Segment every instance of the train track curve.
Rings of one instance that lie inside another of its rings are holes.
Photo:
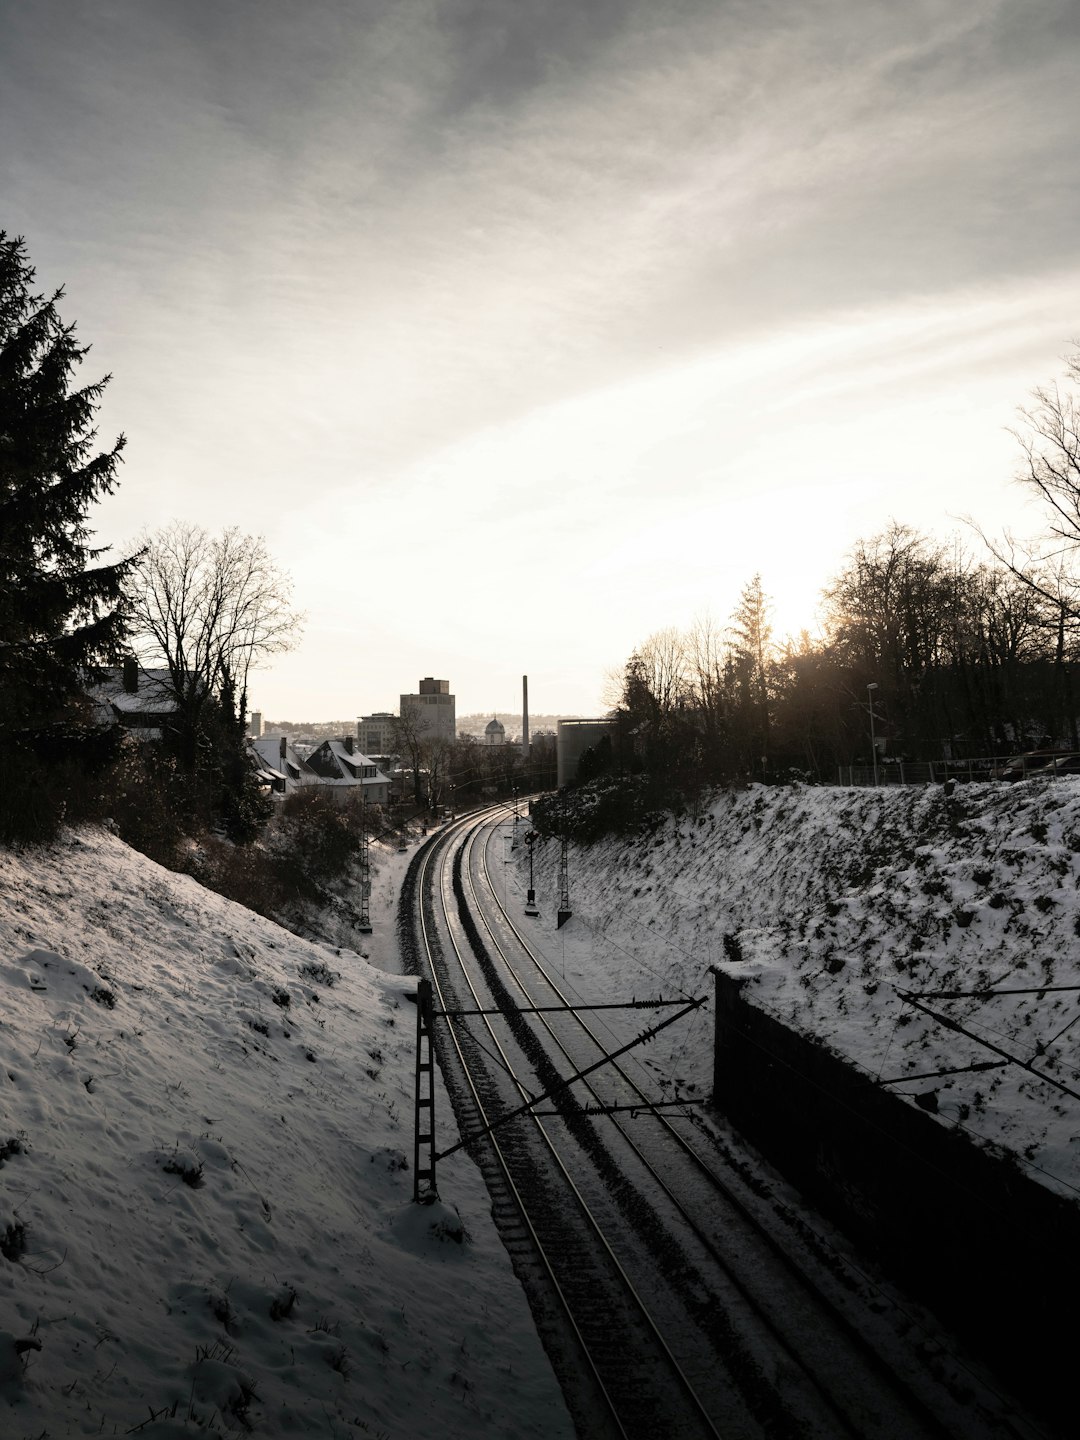
[[[793,1247],[755,1200],[753,1183],[709,1150],[709,1136],[684,1115],[659,1112],[626,1065],[599,1063],[612,1046],[576,1009],[568,996],[499,898],[491,857],[506,811],[497,806],[447,826],[414,860],[401,902],[402,949],[434,986],[439,1059],[462,1135],[475,1136],[514,1109],[521,1117],[466,1146],[488,1181],[495,1217],[583,1434],[625,1436],[865,1437],[869,1440],[1000,1440],[1038,1434],[993,1394],[959,1397],[927,1372],[925,1357],[880,1353],[880,1315],[860,1315],[812,1244]],[[588,1081],[567,1078],[598,1064]],[[551,1099],[523,1110],[527,1101],[550,1092]]]

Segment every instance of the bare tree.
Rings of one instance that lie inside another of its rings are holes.
[[[730,643],[724,631],[707,613],[697,618],[685,641],[692,706],[698,718],[702,765],[706,773],[714,777],[723,773],[730,706],[730,698],[727,677],[731,653]]]
[[[413,801],[417,809],[421,809],[424,799],[423,778],[426,732],[424,726],[424,717],[417,703],[402,702],[401,713],[394,721],[394,748],[400,757],[402,766],[408,761],[412,774]],[[404,775],[402,781],[402,799],[404,799]]]
[[[142,540],[145,547],[137,568],[132,597],[132,633],[141,659],[167,668],[169,689],[176,701],[192,763],[203,711],[213,701],[225,701],[240,721],[245,715],[249,670],[268,657],[291,648],[298,640],[304,618],[291,608],[291,580],[272,560],[263,538],[246,535],[233,526],[214,538],[199,526],[176,521]]]
[[[1045,503],[1048,511],[1047,535],[1070,549],[1080,545],[1080,408],[1074,395],[1061,391],[1056,383],[1032,391],[1033,405],[1020,410],[1023,426],[1014,433],[1024,454],[1025,464],[1017,479]],[[1070,380],[1080,383],[1080,349],[1065,358]]]
[[[988,537],[982,527],[969,517],[967,522],[999,562],[1040,597],[1055,616],[1063,612],[1073,627],[1080,623],[1080,579],[1074,563],[1080,543],[1080,404],[1073,394],[1054,383],[1034,389],[1030,406],[1019,409],[1021,424],[1013,433],[1025,458],[1015,480],[1045,505],[1045,527],[1036,539],[1022,542],[1006,531],[1001,542]],[[1064,358],[1069,380],[1080,384],[1080,347]]]

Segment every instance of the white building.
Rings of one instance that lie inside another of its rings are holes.
[[[495,715],[485,728],[484,741],[485,746],[503,746],[506,742],[505,728]]]
[[[357,723],[357,739],[360,750],[367,756],[391,756],[397,753],[396,729],[397,717],[389,712],[376,712],[370,715],[360,717]]]
[[[358,749],[352,736],[339,740],[325,740],[308,757],[307,764],[315,774],[318,784],[330,787],[337,803],[344,805],[350,795],[360,793],[368,803],[386,804],[389,798],[390,782],[388,777],[379,770],[372,759]]]
[[[252,737],[248,742],[257,759],[259,774],[266,779],[275,795],[286,796],[301,786],[315,784],[318,778],[315,773],[284,736],[276,737]]]

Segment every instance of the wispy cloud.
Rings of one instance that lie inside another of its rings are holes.
[[[115,371],[103,425],[132,433],[128,479],[110,512],[131,531],[180,511],[292,532],[287,516],[296,505],[390,510],[406,496],[498,548],[502,515],[542,527],[545,495],[560,507],[575,493],[579,531],[561,521],[543,533],[591,574],[587,537],[607,506],[622,506],[602,581],[632,589],[634,565],[659,510],[673,516],[666,548],[719,487],[753,533],[752,493],[782,490],[796,467],[844,501],[846,527],[912,498],[860,492],[858,445],[894,404],[908,417],[943,389],[964,409],[956,372],[978,382],[989,415],[1029,363],[1031,384],[1079,326],[1073,258],[1080,208],[1075,179],[1077,8],[1068,0],[922,0],[900,7],[887,0],[598,1],[508,5],[505,0],[331,0],[309,7],[278,0],[107,0],[83,8],[57,0],[0,5],[0,180],[8,207],[0,224],[26,232],[44,283],[68,282],[72,315],[96,346],[91,362]],[[687,565],[665,571],[671,594],[687,591]],[[1054,289],[1062,318],[1052,343]]]

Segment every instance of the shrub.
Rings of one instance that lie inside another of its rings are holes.
[[[360,836],[354,817],[344,810],[337,807],[332,797],[318,787],[305,787],[287,797],[284,808],[283,830],[296,856],[310,872],[314,871],[326,876],[341,874],[360,850]]]

